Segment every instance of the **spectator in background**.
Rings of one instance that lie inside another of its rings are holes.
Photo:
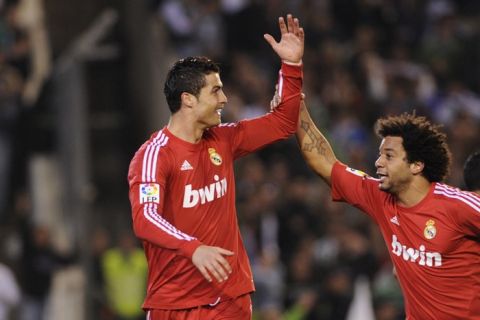
[[[20,261],[20,266],[21,286],[23,294],[22,305],[20,309],[19,320],[43,320],[45,315],[45,311],[54,275],[61,268],[68,265],[74,261],[74,254],[66,253],[61,253],[54,248],[49,227],[33,223],[27,213],[31,210],[29,196],[17,198],[18,215],[22,247]]]
[[[6,320],[11,319],[10,313],[13,308],[17,306],[20,302],[21,294],[19,286],[17,282],[13,273],[8,266],[0,262],[0,320]]]
[[[24,295],[20,312],[20,320],[43,320],[47,301],[49,296],[53,277],[58,270],[72,261],[73,257],[59,253],[52,245],[50,231],[47,227],[40,225],[32,225],[28,222],[24,220],[22,228],[22,240],[23,244],[21,261],[22,289]]]
[[[464,171],[463,171],[465,183],[467,190],[480,194],[480,151],[476,151],[469,156],[465,162],[464,167]]]
[[[20,73],[15,68],[6,64],[0,59],[0,222],[6,218],[4,214],[7,210],[7,201],[11,196],[11,191],[9,187],[9,183],[11,178],[13,153],[13,143],[16,130],[17,121],[20,113],[20,107],[19,103],[21,90],[23,85],[22,79]]]
[[[111,314],[106,297],[105,286],[105,279],[103,270],[102,260],[105,253],[110,247],[110,234],[104,227],[97,227],[92,234],[90,246],[90,249],[92,253],[92,276],[91,293],[93,302],[92,305],[93,312],[98,320],[111,319]]]
[[[106,251],[101,257],[102,271],[104,282],[106,296],[108,305],[113,314],[115,320],[138,320],[144,318],[144,314],[140,308],[145,297],[147,274],[147,264],[143,250],[137,247],[135,237],[129,232],[124,232],[121,235],[117,246]]]

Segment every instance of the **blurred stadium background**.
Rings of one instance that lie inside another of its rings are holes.
[[[291,13],[299,17],[307,35],[304,63],[306,101],[318,126],[325,132],[342,162],[372,174],[379,143],[371,131],[376,117],[413,110],[442,124],[447,132],[454,162],[448,183],[463,187],[462,165],[468,153],[480,148],[480,2],[473,0],[286,0],[115,0],[1,0],[0,13],[0,319],[143,319],[139,304],[143,298],[146,269],[142,251],[132,237],[126,175],[129,162],[138,146],[154,131],[167,123],[169,112],[162,95],[165,72],[176,59],[189,55],[206,55],[222,63],[222,77],[229,100],[223,121],[234,121],[267,113],[280,63],[262,37],[267,31],[278,38],[277,17]],[[255,319],[310,319],[387,320],[404,319],[402,295],[394,278],[386,247],[375,226],[355,208],[331,202],[328,189],[306,168],[293,139],[272,146],[237,163],[237,205],[242,232],[255,276],[257,292],[254,296]]]

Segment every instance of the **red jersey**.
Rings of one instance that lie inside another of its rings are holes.
[[[342,200],[353,205],[368,214],[379,226],[390,253],[404,295],[407,320],[480,319],[480,197],[470,192],[465,192],[442,183],[432,183],[428,195],[417,205],[407,208],[399,206],[392,195],[379,189],[379,181],[366,175],[360,171],[349,168],[337,161],[332,172],[332,198],[336,201]]]
[[[302,81],[302,67],[282,64],[278,84],[281,103],[274,111],[258,118],[232,123],[226,123],[206,130],[200,142],[195,144],[189,143],[174,136],[166,127],[155,133],[137,152],[131,162],[128,175],[134,232],[143,242],[149,268],[147,295],[143,307],[147,309],[184,309],[202,305],[217,303],[221,300],[231,299],[254,290],[253,278],[246,252],[243,245],[236,217],[235,199],[234,160],[278,140],[285,139],[296,131],[298,119]],[[190,261],[193,253],[200,244],[221,247],[234,252],[234,256],[225,256],[233,270],[227,281],[220,283],[214,280],[210,284]]]

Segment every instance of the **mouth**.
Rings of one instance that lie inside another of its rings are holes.
[[[219,116],[223,115],[222,114],[223,109],[217,109],[216,111]]]
[[[377,172],[377,175],[380,182],[383,183],[387,177],[387,176],[388,175]]]

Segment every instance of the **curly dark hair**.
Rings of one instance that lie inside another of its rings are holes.
[[[431,123],[423,116],[417,116],[414,111],[412,114],[407,113],[397,116],[390,116],[378,119],[375,125],[375,133],[382,138],[389,136],[401,137],[403,140],[403,146],[407,155],[407,161],[411,163],[419,161],[424,163],[423,176],[430,182],[442,182],[448,176],[451,162],[451,154],[446,141],[446,134],[440,131],[439,126]]]
[[[465,183],[466,188],[471,191],[480,190],[480,151],[476,151],[469,156],[465,162],[464,167],[464,171],[463,171]]]
[[[218,64],[206,57],[200,56],[188,57],[177,61],[169,71],[166,78],[164,86],[164,93],[170,110],[172,114],[176,113],[180,108],[181,102],[181,93],[186,92],[192,94],[198,97],[200,91],[206,84],[205,76],[214,73],[220,73],[220,68]]]

